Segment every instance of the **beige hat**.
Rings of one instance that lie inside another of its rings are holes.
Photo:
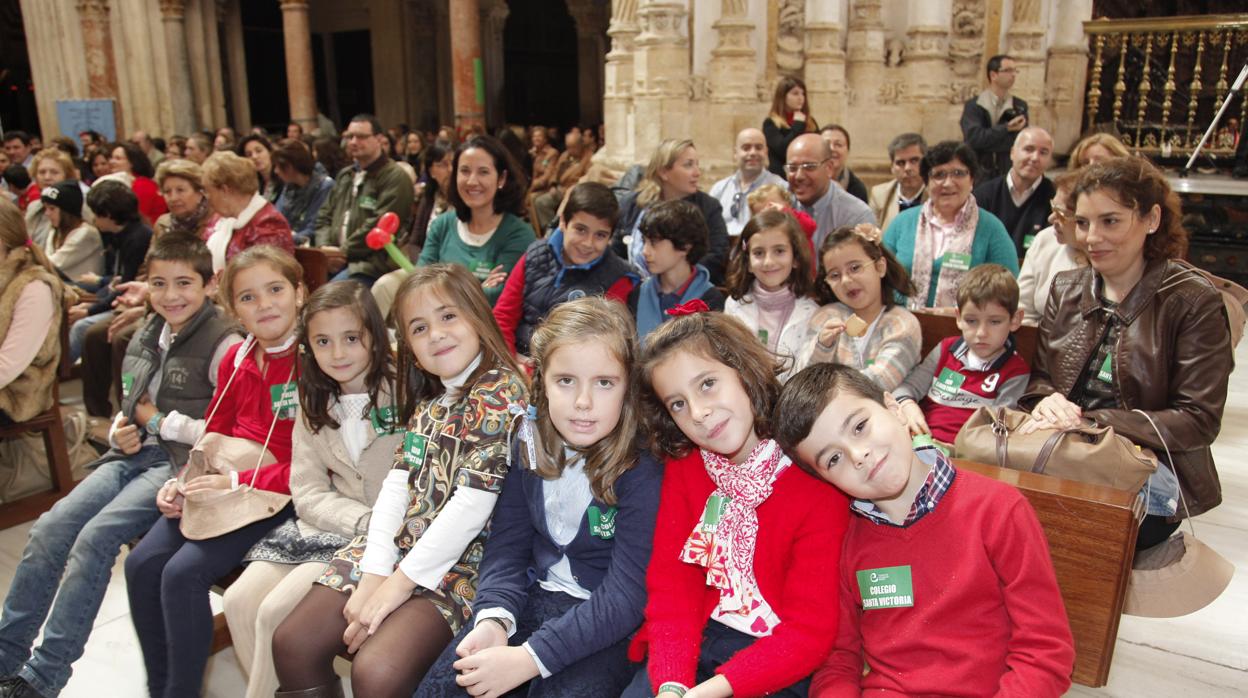
[[[1235,570],[1234,565],[1208,546],[1190,534],[1181,532],[1162,543],[1138,553],[1134,561],[1124,608],[1125,614],[1143,617],[1164,618],[1183,616],[1199,610],[1214,601],[1228,585]]]

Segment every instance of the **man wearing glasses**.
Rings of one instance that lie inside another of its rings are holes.
[[[876,219],[867,204],[833,183],[832,153],[828,144],[819,134],[808,133],[800,136],[791,142],[787,152],[785,170],[788,176],[790,190],[797,199],[801,209],[814,219],[817,227],[812,240],[816,252],[825,238],[834,230],[843,226],[852,226],[862,223],[876,224]]]
[[[987,64],[988,87],[976,97],[966,102],[960,122],[964,140],[975,151],[984,179],[1004,175],[1011,165],[1009,154],[1017,135],[1028,123],[1028,106],[1025,101],[1010,94],[1018,72],[1015,61],[1007,55],[997,55],[990,58]]]
[[[747,199],[748,195],[760,186],[771,184],[787,189],[787,182],[767,169],[769,158],[764,134],[758,128],[745,128],[737,135],[734,153],[737,171],[714,184],[709,195],[719,201],[722,207],[728,234],[732,239],[738,237],[751,217]]]

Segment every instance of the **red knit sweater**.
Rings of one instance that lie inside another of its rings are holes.
[[[211,404],[206,414],[213,414],[212,420],[206,426],[207,431],[250,440],[263,444],[273,421],[273,387],[289,382],[297,383],[298,371],[292,372],[296,357],[294,349],[276,357],[269,357],[265,372],[261,372],[254,357],[264,350],[257,346],[243,360],[228,390],[221,394],[234,370],[235,356],[244,343],[239,343],[228,350],[221,361],[214,400],[221,403],[214,415]],[[286,494],[290,493],[289,482],[292,442],[293,412],[292,417],[277,420],[267,447],[277,461],[261,467],[255,475],[255,486],[260,489]],[[239,483],[252,483],[253,464],[239,464]],[[297,392],[294,392],[294,405],[298,404]]]
[[[848,517],[848,502],[842,494],[791,465],[776,481],[771,495],[757,509],[759,527],[753,568],[762,594],[781,620],[772,634],[758,639],[715,670],[729,681],[737,698],[764,695],[802,680],[827,656],[836,633],[837,599],[833,585]],[[643,626],[629,651],[634,661],[641,661],[648,648],[649,674],[654,689],[667,680],[694,685],[703,629],[719,599],[719,590],[707,585],[705,568],[678,560],[678,555],[715,488],[705,469],[700,453],[696,450],[685,457],[667,462],[656,524],[653,551],[647,574],[648,599]]]
[[[834,649],[814,678],[810,695],[815,698],[874,696],[987,696],[1041,698],[1061,696],[1069,687],[1074,660],[1073,640],[1044,535],[1031,507],[1015,488],[966,471],[958,471],[952,485],[933,511],[908,528],[885,526],[854,515],[845,538],[840,577],[840,620]],[[913,606],[864,610],[856,572],[908,565],[912,574]],[[864,660],[870,670],[863,676]]]

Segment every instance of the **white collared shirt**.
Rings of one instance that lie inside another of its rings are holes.
[[[1012,168],[1006,175],[1006,182],[1009,193],[1015,206],[1021,208],[1040,186],[1043,176],[1037,177],[1035,181],[1020,195],[1016,193],[1015,179]]]

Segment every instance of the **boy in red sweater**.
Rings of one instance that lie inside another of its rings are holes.
[[[1013,407],[1028,385],[1030,371],[1025,361],[1016,351],[1012,335],[1021,325],[1024,313],[1019,307],[1019,286],[1010,271],[998,264],[983,264],[971,269],[960,281],[957,292],[957,324],[963,335],[943,339],[892,393],[900,404],[901,416],[912,435],[929,434],[941,443],[952,444],[963,425],[979,407]]]
[[[1074,661],[1073,641],[1045,538],[1032,508],[1015,488],[972,473],[959,471],[934,447],[911,449],[911,438],[893,402],[886,406],[883,392],[851,367],[820,363],[803,370],[785,385],[776,412],[776,438],[802,467],[854,498],[838,576],[840,607],[834,649],[813,678],[810,695],[816,698],[874,695],[1010,696],[1040,698],[1061,696],[1068,688]]]

